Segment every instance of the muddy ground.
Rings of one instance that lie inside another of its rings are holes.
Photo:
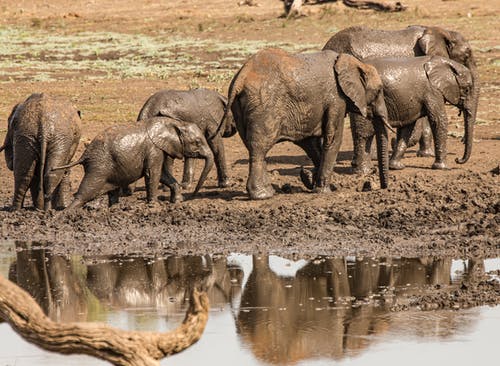
[[[332,34],[345,27],[360,24],[395,30],[411,24],[437,25],[459,31],[471,40],[481,74],[481,96],[472,157],[466,165],[455,165],[454,158],[463,154],[463,123],[456,110],[449,109],[449,171],[431,171],[432,158],[416,158],[414,148],[406,154],[406,170],[391,173],[389,190],[379,190],[377,177],[360,177],[350,174],[352,143],[347,127],[332,182],[335,192],[325,195],[312,194],[302,187],[299,177],[300,166],[311,164],[300,149],[288,142],[275,146],[268,155],[268,168],[277,192],[271,200],[249,201],[245,192],[247,172],[247,152],[238,135],[225,140],[232,183],[228,189],[217,189],[215,170],[199,196],[179,204],[168,204],[168,192],[157,205],[147,205],[144,190],[122,199],[118,205],[108,208],[106,199],[97,200],[83,209],[69,213],[34,211],[28,196],[25,210],[13,213],[7,211],[13,192],[13,178],[1,158],[0,169],[0,240],[35,240],[53,247],[55,252],[90,254],[135,253],[190,253],[269,252],[286,256],[342,255],[409,256],[498,257],[500,253],[500,181],[498,168],[500,161],[499,75],[500,57],[498,2],[422,0],[405,1],[410,7],[405,13],[387,14],[349,9],[340,4],[305,6],[308,17],[292,20],[280,18],[282,3],[277,0],[260,0],[258,7],[238,6],[236,0],[108,1],[52,1],[49,5],[33,0],[19,1],[16,9],[0,0],[0,34],[4,45],[0,57],[0,140],[5,134],[7,117],[13,105],[35,91],[68,96],[83,114],[83,141],[88,141],[110,124],[133,121],[147,97],[161,88],[211,87],[225,93],[233,74],[249,54],[270,44],[294,50],[320,49]],[[101,43],[94,43],[96,50],[82,49],[83,39],[92,41],[94,33]],[[73,191],[77,188],[83,170],[79,167],[72,171]],[[373,190],[362,192],[362,186],[370,180]],[[176,163],[176,174],[180,176],[181,166]]]

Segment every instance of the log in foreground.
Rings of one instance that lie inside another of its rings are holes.
[[[200,339],[208,319],[209,302],[206,293],[193,290],[190,297],[190,303],[183,323],[170,333],[126,331],[113,328],[104,324],[90,323],[57,323],[48,318],[33,298],[25,291],[0,275],[0,318],[9,323],[16,332],[26,340],[46,350],[66,354],[84,354],[96,357],[110,362],[115,365],[159,365],[159,360],[167,356],[178,353],[189,347]]]

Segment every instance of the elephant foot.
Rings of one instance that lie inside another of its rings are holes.
[[[230,178],[226,177],[222,179],[219,179],[218,182],[218,187],[221,188],[225,188],[229,187],[230,183],[229,179]]]
[[[249,191],[250,199],[255,200],[260,200],[267,199],[271,198],[274,194],[274,190],[271,185],[267,187],[263,187],[259,189],[253,190],[247,190]]]
[[[389,163],[389,169],[392,170],[401,170],[405,168],[405,165],[399,160],[390,160]]]
[[[312,171],[308,170],[307,170],[303,167],[302,166],[300,173],[300,177],[302,182],[306,188],[310,189],[310,190],[314,188],[313,179],[313,175]]]
[[[177,194],[175,194],[171,195],[170,200],[171,203],[179,203],[184,201],[183,195],[179,193]]]
[[[441,170],[447,170],[448,168],[445,162],[434,162],[432,166],[432,169]]]
[[[352,172],[355,174],[360,175],[369,175],[374,173],[374,169],[371,167],[363,164],[361,165],[353,166]]]
[[[313,192],[314,193],[330,193],[332,192],[330,186],[331,185],[325,184],[327,185],[319,186],[314,187]]]
[[[194,184],[193,182],[182,182],[181,186],[183,190],[189,191],[190,190],[193,188]]]
[[[419,149],[416,154],[417,157],[434,157],[434,155],[433,150],[429,148],[424,150]]]

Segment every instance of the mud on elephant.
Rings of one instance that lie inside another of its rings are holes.
[[[471,46],[464,36],[458,32],[437,27],[423,26],[412,26],[399,30],[385,30],[373,29],[361,26],[353,26],[345,29],[332,36],[325,45],[323,49],[327,49],[342,53],[348,53],[360,59],[380,57],[398,57],[439,56],[448,58],[470,69],[472,80],[472,92],[470,98],[470,107],[471,117],[474,121],[476,117],[479,94],[479,76]],[[427,119],[423,119],[417,122],[417,126],[409,140],[408,148],[420,141],[420,147],[417,153],[418,156],[428,156],[432,155],[431,147],[432,143],[430,130]],[[353,134],[355,127],[351,125]]]
[[[328,192],[330,178],[342,138],[344,117],[347,111],[354,111],[373,118],[378,138],[381,187],[387,187],[387,133],[383,124],[387,119],[387,112],[384,102],[381,81],[375,69],[362,63],[350,55],[342,55],[329,51],[307,54],[291,54],[278,49],[267,49],[259,52],[250,58],[233,78],[229,90],[228,107],[232,111],[238,131],[249,152],[249,173],[247,188],[251,199],[263,199],[270,198],[274,192],[267,175],[265,157],[273,145],[282,141],[291,141],[305,150],[314,165],[313,182],[303,177],[304,184],[316,192]]]
[[[464,66],[449,59],[437,56],[425,56],[421,57],[364,59],[366,63],[376,68],[383,82],[385,101],[391,126],[398,128],[398,140],[390,161],[390,169],[400,169],[404,167],[401,160],[415,125],[415,121],[423,117],[427,117],[433,133],[435,149],[435,161],[431,167],[435,169],[445,169],[447,150],[446,145],[448,121],[445,109],[445,102],[455,105],[463,114],[465,129],[465,148],[463,157],[455,159],[457,163],[462,164],[468,161],[471,154],[473,136],[474,114],[475,108],[473,90],[473,82],[470,70]],[[357,172],[370,172],[370,150],[369,141],[374,133],[372,123],[359,114],[351,114],[351,124],[354,128],[354,167]]]
[[[234,120],[230,114],[220,132],[215,133],[227,107],[227,98],[215,91],[201,88],[190,90],[172,90],[170,89],[162,90],[154,94],[146,101],[139,114],[137,119],[138,121],[157,116],[165,116],[196,124],[200,128],[206,139],[214,155],[215,165],[217,169],[218,183],[218,187],[227,187],[229,183],[229,179],[223,142],[222,138],[232,137],[236,132]],[[182,184],[183,188],[188,188],[194,181],[194,160],[186,157],[184,165],[184,170]],[[165,168],[172,172],[173,159],[167,156]]]
[[[0,151],[5,150],[5,156],[7,167],[14,172],[14,195],[11,209],[16,210],[22,208],[26,194],[29,187],[34,206],[38,209],[61,208],[65,207],[65,197],[71,188],[68,174],[63,171],[53,172],[52,168],[69,162],[75,153],[80,137],[80,118],[79,113],[71,103],[65,99],[52,97],[46,94],[33,94],[23,102],[14,107],[8,119],[8,129],[4,144],[0,147]]]
[[[78,161],[55,169],[66,169],[79,164],[84,166],[85,174],[72,203],[68,208],[77,208],[94,199],[99,195],[107,193],[110,206],[118,201],[120,189],[124,189],[130,184],[143,177],[145,178],[147,197],[147,201],[151,202],[156,199],[158,187],[160,181],[171,189],[171,201],[176,203],[183,200],[179,184],[169,172],[162,169],[165,157],[168,156],[179,159],[185,157],[205,159],[205,164],[194,193],[195,195],[202,186],[213,164],[213,155],[201,131],[196,125],[165,117],[157,117],[146,120],[140,124],[135,123],[110,127],[94,138]]]

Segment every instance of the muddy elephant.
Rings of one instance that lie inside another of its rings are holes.
[[[274,192],[267,176],[265,157],[273,145],[282,141],[291,141],[305,150],[315,167],[312,181],[302,178],[305,185],[317,192],[330,192],[329,181],[342,139],[344,117],[347,111],[356,111],[365,116],[373,116],[374,127],[377,132],[381,184],[383,188],[387,187],[387,160],[382,157],[387,155],[387,133],[383,122],[387,120],[387,111],[385,106],[380,78],[374,68],[361,62],[349,55],[328,51],[306,54],[291,54],[279,49],[267,49],[259,52],[250,58],[237,73],[230,84],[228,102],[228,107],[232,111],[238,132],[249,152],[249,175],[247,183],[247,190],[251,199],[263,199],[270,198]]]
[[[171,202],[179,202],[183,200],[180,187],[175,178],[162,168],[165,156],[169,156],[180,159],[184,157],[205,159],[205,164],[194,193],[196,194],[203,184],[213,164],[213,155],[201,131],[196,125],[165,117],[155,117],[146,120],[141,124],[129,124],[110,127],[94,138],[77,162],[54,169],[67,169],[79,164],[84,166],[85,174],[73,201],[67,209],[78,208],[102,194],[107,193],[110,206],[118,201],[120,189],[124,189],[130,184],[143,177],[145,178],[147,197],[147,201],[151,202],[156,199],[158,187],[160,181],[169,187],[171,191]]]
[[[421,57],[364,59],[366,63],[375,67],[381,77],[384,89],[385,101],[391,126],[398,128],[397,137],[397,144],[392,154],[389,164],[391,169],[404,169],[401,159],[405,151],[417,118],[428,117],[433,134],[435,151],[435,160],[432,169],[446,169],[446,158],[447,150],[446,146],[448,121],[445,109],[445,102],[455,105],[463,114],[465,129],[465,147],[463,157],[455,159],[457,163],[462,164],[468,161],[471,154],[473,137],[474,113],[473,79],[470,70],[466,67],[450,59],[437,56],[425,56]],[[354,153],[355,171],[366,172],[370,170],[369,146],[367,142],[374,134],[372,123],[359,114],[351,114],[351,123],[354,127]]]
[[[154,94],[146,101],[139,114],[137,120],[140,121],[150,117],[161,116],[169,117],[196,124],[202,131],[214,155],[219,187],[227,187],[229,183],[224,147],[222,138],[227,138],[233,136],[236,132],[234,120],[230,115],[225,122],[225,125],[222,131],[216,134],[215,133],[227,107],[227,98],[215,91],[201,88],[190,90],[162,90]],[[186,157],[184,165],[184,170],[182,184],[183,188],[188,188],[194,182],[194,160]],[[166,168],[171,174],[173,161],[172,157],[167,157],[166,162]]]
[[[471,118],[475,120],[479,95],[479,77],[474,56],[470,44],[461,33],[437,27],[421,26],[412,26],[399,30],[385,30],[373,29],[361,26],[355,26],[344,29],[332,36],[325,45],[323,49],[327,49],[342,53],[348,53],[362,60],[371,57],[410,57],[432,55],[446,57],[467,67],[471,72],[473,83],[473,88],[471,104]],[[432,156],[432,134],[426,118],[417,122],[417,126],[409,140],[410,144],[407,146],[412,146],[419,141],[421,146],[417,152],[417,156]],[[351,124],[353,134],[355,129]]]
[[[38,209],[61,208],[65,207],[65,197],[70,189],[69,177],[64,171],[54,172],[50,169],[56,166],[67,164],[74,155],[80,139],[80,118],[79,113],[69,101],[44,94],[32,94],[23,102],[14,107],[8,119],[8,128],[4,143],[0,148],[0,151],[5,150],[5,156],[7,167],[14,172],[14,194],[11,209],[16,210],[22,208],[26,194],[29,187],[34,206]]]

